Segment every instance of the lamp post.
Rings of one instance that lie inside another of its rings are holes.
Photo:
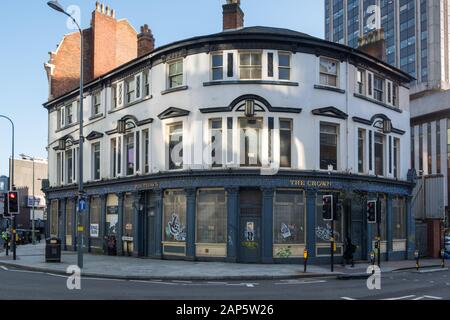
[[[78,266],[81,270],[83,267],[83,223],[82,219],[83,217],[82,212],[86,209],[82,204],[84,201],[83,168],[83,145],[84,141],[83,130],[83,101],[84,91],[83,68],[83,32],[80,26],[74,17],[65,11],[65,9],[56,1],[50,1],[46,4],[51,8],[69,17],[77,27],[80,34],[80,91],[79,114],[78,118],[79,124],[79,150],[78,183],[78,202],[77,209],[78,213],[77,240],[77,258]]]
[[[14,123],[9,117],[0,114],[0,118],[3,118],[7,120],[11,123],[12,131],[12,149],[10,167],[10,175],[11,173],[10,182],[10,189],[11,191],[15,188],[14,183],[14,154],[15,128]],[[12,222],[12,230],[13,228],[12,237],[13,261],[14,260],[16,260],[16,254],[15,223],[15,216],[11,216]]]
[[[34,245],[36,244],[35,229],[35,158],[24,154],[20,154],[20,155],[24,160],[28,160],[32,161],[32,190],[33,188],[32,195],[32,199],[33,197],[32,204],[32,244]]]

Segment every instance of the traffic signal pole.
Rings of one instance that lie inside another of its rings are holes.
[[[15,130],[14,123],[9,117],[0,114],[0,118],[3,118],[7,120],[11,123],[12,131],[12,150],[10,164],[9,162],[10,168],[10,175],[11,173],[10,182],[10,190],[14,190],[15,189],[14,180],[14,165],[15,143],[14,145],[15,139]],[[13,259],[16,260],[16,250],[15,233],[16,229],[15,222],[15,217],[13,216],[11,217],[12,223],[12,230],[13,232],[12,237],[12,241]]]
[[[377,208],[376,212],[377,226],[377,238],[378,244],[377,253],[378,267],[381,267],[381,206],[379,197],[377,197]]]
[[[334,272],[334,218],[331,222],[331,272]]]

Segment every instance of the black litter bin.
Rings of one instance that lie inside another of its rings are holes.
[[[57,238],[48,238],[50,239],[46,239],[46,248],[45,252],[46,262],[61,262],[61,240]]]

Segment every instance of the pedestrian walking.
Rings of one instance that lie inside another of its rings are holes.
[[[345,246],[344,254],[343,258],[343,265],[348,264],[350,263],[352,268],[354,267],[354,253],[356,252],[356,248],[357,248],[353,243],[352,245],[351,239],[348,235],[345,240],[344,246]]]

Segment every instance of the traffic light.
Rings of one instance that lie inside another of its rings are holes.
[[[322,208],[323,220],[326,221],[332,221],[334,218],[334,202],[333,195],[324,195],[323,198],[323,210]]]
[[[9,191],[8,194],[8,212],[10,215],[19,214],[19,210],[18,193],[17,191]]]
[[[373,224],[377,222],[377,201],[375,200],[371,200],[367,202],[367,219],[368,223]]]

